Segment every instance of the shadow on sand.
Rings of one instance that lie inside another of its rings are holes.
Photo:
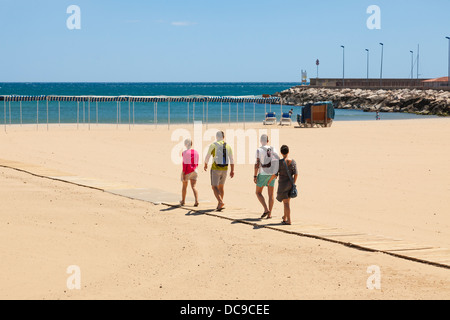
[[[164,209],[160,209],[160,212],[165,212],[175,210],[181,208],[181,206],[170,206]]]
[[[272,227],[283,226],[283,224],[281,221],[278,223],[274,222],[270,223],[258,224],[256,223],[259,222],[263,221],[262,219],[258,218],[246,218],[242,219],[237,219],[232,221],[231,224],[243,223],[247,224],[251,224],[253,225],[253,229],[260,229],[266,227]]]
[[[196,216],[203,215],[209,213],[217,211],[214,209],[206,209],[204,210],[189,210],[188,213],[184,214],[187,216]]]

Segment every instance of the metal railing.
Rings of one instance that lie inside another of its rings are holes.
[[[249,96],[241,97],[237,96],[217,97],[196,96],[184,97],[154,96],[67,96],[45,95],[34,96],[18,95],[2,95],[0,99],[4,103],[3,114],[5,132],[7,126],[12,124],[11,117],[12,113],[11,104],[19,102],[19,115],[17,120],[17,124],[23,125],[23,109],[22,102],[36,102],[36,111],[35,118],[36,128],[39,129],[39,124],[46,124],[48,131],[50,120],[49,102],[58,102],[57,109],[57,120],[52,121],[61,125],[61,102],[67,103],[72,102],[76,103],[76,124],[78,129],[81,124],[87,124],[90,131],[92,123],[99,124],[99,102],[116,103],[115,121],[117,128],[123,123],[122,118],[122,103],[128,103],[128,125],[130,130],[132,124],[134,125],[136,121],[135,114],[135,103],[153,103],[153,123],[157,128],[158,124],[158,103],[167,103],[167,109],[163,109],[167,114],[167,124],[169,129],[171,124],[171,103],[187,103],[187,124],[192,118],[192,124],[195,120],[195,103],[202,103],[203,107],[202,116],[202,120],[208,127],[209,117],[209,103],[220,103],[220,122],[223,123],[223,103],[229,103],[228,114],[228,123],[231,124],[231,105],[236,103],[236,122],[239,122],[239,103],[243,104],[243,125],[245,129],[245,116],[246,112],[245,107],[245,103],[253,103],[253,121],[256,121],[256,104],[264,104],[264,114],[266,114],[268,104],[272,110],[272,104],[280,103],[280,111],[282,111],[282,105],[280,97],[259,97]],[[45,120],[41,121],[43,114],[40,115],[40,104],[45,103]],[[95,103],[95,123],[91,117],[91,103]],[[30,123],[30,112],[28,110],[28,121],[25,123]],[[192,102],[192,114],[189,108]],[[55,118],[55,111],[51,116]],[[110,120],[110,124],[115,123]]]

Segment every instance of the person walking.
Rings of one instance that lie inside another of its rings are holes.
[[[263,206],[264,212],[261,217],[261,219],[265,218],[270,219],[274,203],[274,191],[275,181],[273,178],[271,184],[268,183],[272,176],[278,172],[279,162],[279,157],[273,147],[269,145],[269,137],[264,133],[260,138],[261,147],[256,150],[256,162],[254,168],[254,182],[256,185],[256,195],[262,206]],[[262,193],[265,186],[267,187],[268,193],[268,206]]]
[[[180,205],[185,205],[185,201],[187,190],[188,185],[190,181],[192,190],[194,194],[195,200],[194,206],[196,207],[199,205],[198,198],[198,192],[196,188],[196,185],[198,177],[197,169],[199,161],[199,155],[197,151],[192,148],[192,140],[187,138],[184,142],[186,149],[182,154],[182,160],[183,158],[182,167],[181,177],[182,185],[182,200],[180,201]]]
[[[279,179],[278,184],[277,196],[276,198],[279,202],[283,202],[284,209],[284,213],[282,223],[286,225],[291,225],[292,222],[291,219],[290,200],[292,196],[292,192],[295,188],[296,191],[296,183],[298,176],[297,166],[295,160],[289,158],[289,148],[287,145],[283,145],[280,150],[282,157],[279,161],[279,165],[278,174],[274,174],[269,181],[269,184],[275,179],[277,175]]]
[[[210,158],[213,157],[213,162],[210,173],[212,190],[218,202],[216,210],[219,211],[225,208],[224,200],[224,187],[228,172],[228,168],[230,165],[230,177],[234,178],[234,164],[232,148],[224,141],[224,132],[219,130],[216,134],[216,142],[210,145],[209,149],[205,158],[204,170],[207,171]]]

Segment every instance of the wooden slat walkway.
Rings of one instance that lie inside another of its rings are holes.
[[[205,205],[208,201],[200,201],[200,207],[182,206],[178,205],[179,195],[154,188],[140,188],[123,183],[109,182],[91,178],[79,177],[75,175],[35,165],[0,159],[0,166],[28,173],[36,176],[96,189],[116,195],[157,204],[161,204],[200,214],[218,217],[238,223],[248,224],[258,228],[265,228],[291,234],[324,240],[360,249],[377,252],[381,252],[401,258],[416,261],[450,269],[450,249],[424,244],[413,243],[405,240],[376,235],[367,234],[330,226],[315,224],[306,225],[299,222],[289,226],[283,225],[275,220],[259,220],[260,213],[252,212],[242,208],[226,208],[219,212],[214,210],[209,204]],[[187,200],[191,202],[192,198]]]

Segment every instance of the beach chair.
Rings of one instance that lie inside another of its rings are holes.
[[[275,112],[268,112],[267,114],[266,112],[266,117],[264,121],[263,122],[264,125],[271,125],[276,124],[277,121],[276,114]]]
[[[291,114],[289,113],[283,113],[281,118],[280,121],[280,125],[289,125],[289,127],[292,123]]]

